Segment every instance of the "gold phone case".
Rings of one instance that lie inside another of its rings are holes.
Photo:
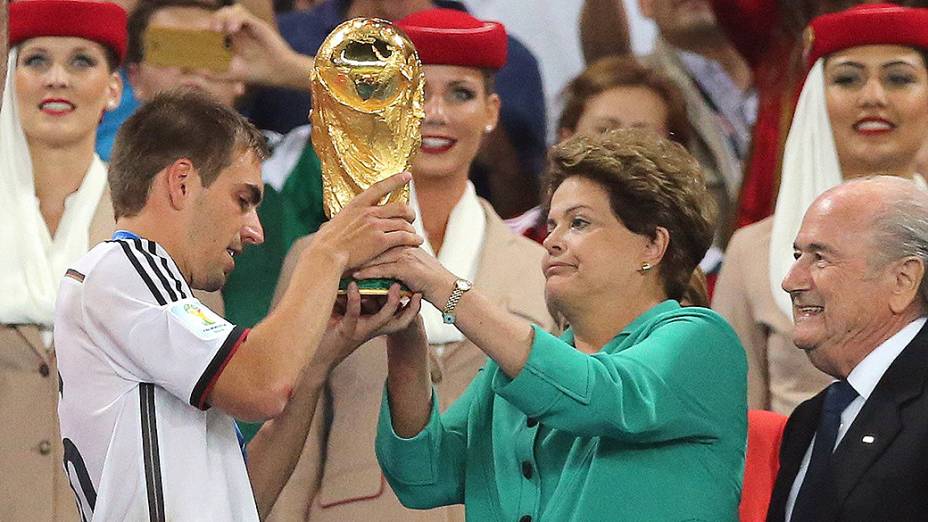
[[[213,72],[220,73],[228,71],[233,54],[229,40],[223,33],[205,30],[190,30],[159,27],[149,27],[143,37],[145,53],[144,62],[155,66],[178,67],[189,69],[203,69]]]

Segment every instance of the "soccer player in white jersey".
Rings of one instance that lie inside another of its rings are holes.
[[[124,123],[115,142],[109,177],[118,230],[113,240],[97,246],[72,266],[63,280],[56,309],[55,336],[61,380],[59,411],[65,454],[64,463],[83,520],[202,520],[217,521],[258,520],[258,509],[272,504],[251,488],[231,417],[254,421],[278,417],[275,422],[287,422],[287,404],[294,386],[321,386],[326,373],[365,339],[408,324],[418,312],[418,296],[402,308],[396,284],[382,310],[371,316],[359,317],[360,301],[355,285],[350,288],[348,311],[340,318],[332,316],[339,276],[388,249],[422,243],[410,224],[414,214],[403,204],[375,206],[382,196],[408,182],[409,174],[399,174],[369,189],[319,230],[312,245],[303,256],[287,294],[272,313],[250,331],[229,323],[196,300],[190,289],[216,290],[221,287],[243,246],[263,242],[263,232],[255,211],[262,194],[260,162],[267,153],[262,136],[240,115],[194,92],[175,92],[155,98]]]

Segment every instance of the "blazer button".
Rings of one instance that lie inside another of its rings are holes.
[[[39,442],[38,448],[41,455],[47,455],[51,453],[51,443],[47,440],[43,440]]]
[[[529,461],[522,461],[522,473],[525,479],[531,479],[533,474],[533,470],[532,465]]]
[[[519,520],[519,522],[532,522],[532,517],[528,515],[523,515]]]
[[[538,423],[537,419],[533,417],[528,417],[526,423],[527,427],[531,428],[535,427]]]
[[[38,371],[42,377],[48,377],[50,373],[50,369],[48,365],[49,364],[43,363],[39,366]]]

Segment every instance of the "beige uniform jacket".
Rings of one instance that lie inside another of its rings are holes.
[[[713,297],[712,307],[730,322],[747,352],[749,407],[753,409],[768,409],[787,415],[800,403],[816,394],[834,380],[813,366],[803,351],[796,347],[791,340],[792,322],[775,303],[769,281],[769,254],[772,220],[769,218],[738,230],[731,239]]]
[[[54,350],[45,346],[35,325],[0,325],[0,522],[79,521],[74,495],[63,471],[63,451],[57,418],[58,374]],[[89,239],[90,247],[111,238],[115,228],[112,204],[107,190],[101,199],[91,225]],[[198,297],[213,310],[222,313],[221,293],[198,293]]]
[[[273,509],[269,519],[277,521],[433,521],[464,520],[463,505],[426,511],[414,511],[403,508],[384,479],[374,453],[376,427],[386,374],[386,341],[378,337],[362,346],[332,371],[298,464]],[[481,201],[487,217],[486,236],[474,285],[511,311],[550,330],[554,325],[543,300],[544,280],[541,268],[542,248],[531,240],[513,235],[485,201]],[[441,380],[435,385],[442,410],[446,409],[463,391],[486,361],[486,355],[466,339],[433,351],[433,359],[441,369]],[[289,256],[305,247],[305,242],[297,242]]]
[[[1,325],[0,330],[0,521],[52,521],[79,520],[74,497],[63,471],[63,451],[57,422],[58,376],[54,351],[45,347],[37,327],[33,325]],[[90,228],[89,244],[93,245],[110,238],[114,230],[112,205],[107,190],[99,203]]]

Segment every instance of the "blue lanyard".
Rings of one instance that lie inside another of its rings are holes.
[[[112,237],[113,240],[130,239],[142,239],[138,235],[129,231],[125,230],[117,230]]]
[[[241,431],[236,421],[233,420],[232,422],[240,449],[244,460],[247,466],[248,455],[247,450],[246,441],[244,435]]]

